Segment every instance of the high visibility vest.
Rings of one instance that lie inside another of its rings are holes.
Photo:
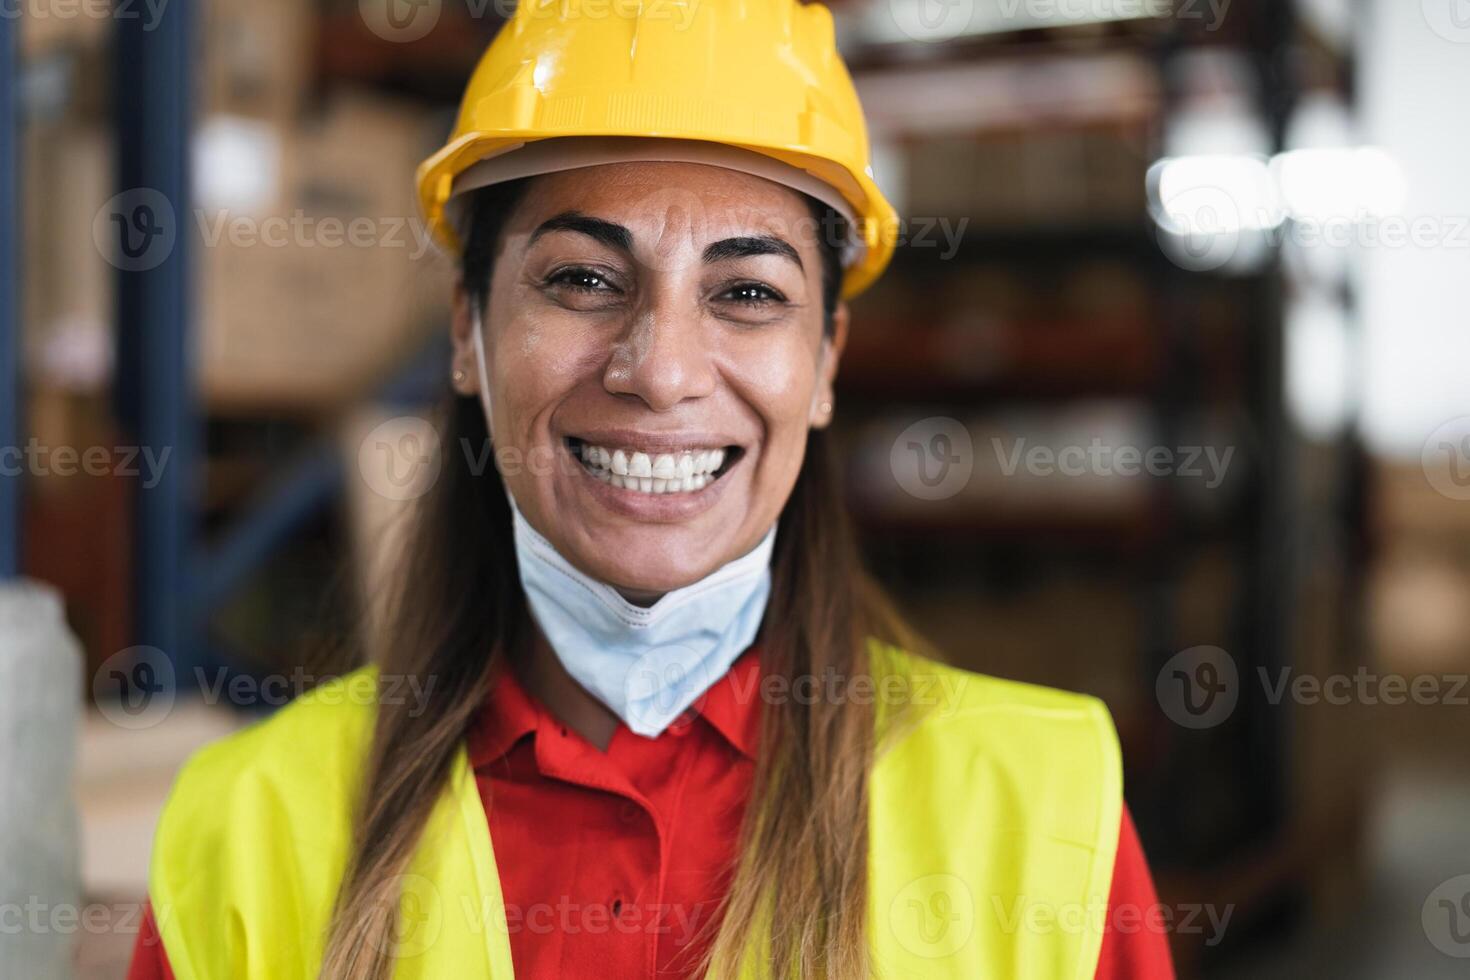
[[[883,705],[902,689],[917,710],[906,724],[888,726],[870,777],[868,936],[877,976],[896,979],[1091,980],[1098,960],[1122,807],[1120,752],[1108,712],[1095,698],[986,677],[888,649],[894,672],[845,694]],[[162,814],[151,862],[150,895],[167,958],[178,980],[315,980],[319,971],[334,901],[350,852],[354,792],[371,738],[378,682],[370,667],[323,685],[260,723],[197,752],[181,771]],[[388,942],[398,980],[509,980],[513,975],[508,922],[525,927],[525,914],[507,915],[487,819],[463,746],[407,871],[400,879],[399,922]]]

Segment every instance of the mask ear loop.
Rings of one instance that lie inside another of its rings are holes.
[[[493,431],[492,420],[492,413],[485,352],[482,334],[483,330],[480,312],[476,310],[473,316],[472,332],[477,366],[479,385],[479,396],[486,422],[488,432]]]

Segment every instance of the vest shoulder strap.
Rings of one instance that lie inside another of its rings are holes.
[[[907,717],[886,718],[871,781],[870,876],[870,925],[881,975],[890,978],[1004,976],[1090,979],[1098,960],[1122,807],[1121,755],[1108,709],[1096,698],[972,673],[890,648],[874,649],[883,672],[906,686]]]
[[[197,752],[179,775],[160,820],[150,872],[150,895],[176,980],[314,980],[321,965],[336,898],[350,856],[357,791],[370,747],[379,695],[377,670],[365,668],[320,686],[262,722]],[[461,745],[446,789],[430,814],[414,858],[388,891],[398,901],[399,922],[384,951],[395,958],[394,980],[513,976],[503,899],[483,808],[465,750]]]
[[[320,685],[271,716],[196,752],[179,773],[159,821],[150,867],[150,900],[174,975],[180,980],[220,977],[298,977],[301,963],[321,961],[326,925],[349,852],[355,783],[371,738],[377,695],[375,669],[365,668]],[[250,901],[251,914],[268,916],[269,921],[239,921],[241,899]]]

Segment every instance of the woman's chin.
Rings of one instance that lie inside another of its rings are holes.
[[[687,561],[671,562],[668,555],[683,553],[687,543],[680,541],[668,541],[666,546],[658,546],[646,539],[621,548],[600,542],[596,553],[583,556],[577,563],[597,579],[611,585],[633,602],[650,601],[665,593],[694,584],[724,564],[718,557],[718,552],[703,547]]]
[[[565,476],[564,491],[551,495],[557,512],[551,524],[567,530],[556,544],[570,560],[598,580],[609,583],[629,596],[656,596],[695,583],[740,554],[738,536],[748,524],[750,498],[749,467],[743,464],[694,492],[658,493],[627,486],[616,486],[581,469]]]

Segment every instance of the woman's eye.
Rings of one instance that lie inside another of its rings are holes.
[[[584,268],[567,268],[554,273],[545,280],[548,285],[563,286],[586,292],[607,292],[615,289],[605,276],[595,270]]]
[[[770,287],[760,283],[739,283],[726,290],[721,297],[742,304],[759,304],[784,301],[784,296]]]

